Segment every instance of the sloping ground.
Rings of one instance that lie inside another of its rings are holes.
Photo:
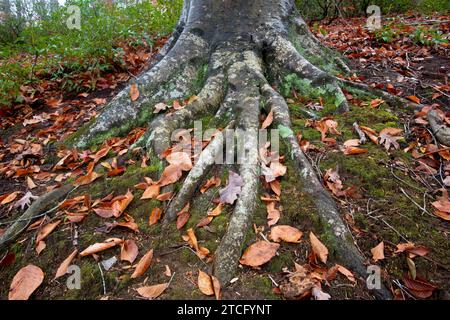
[[[100,110],[93,99],[106,97],[93,93],[91,105],[67,99],[53,105],[53,109],[34,110],[27,117],[31,123],[24,127],[19,123],[2,132],[0,200],[4,203],[0,208],[0,229],[19,216],[23,209],[13,207],[28,190],[38,196],[61,183],[72,182],[86,174],[86,167],[96,161],[101,177],[73,191],[66,199],[76,199],[63,205],[54,204],[57,209],[37,221],[32,228],[0,252],[0,298],[6,298],[14,275],[29,263],[38,266],[45,272],[44,281],[31,297],[38,299],[142,299],[136,288],[169,282],[160,299],[207,299],[197,286],[198,269],[210,274],[211,264],[208,258],[201,259],[193,248],[182,237],[192,228],[201,246],[214,253],[224,232],[232,206],[225,205],[206,227],[197,226],[217,204],[218,190],[226,186],[229,168],[211,172],[208,178],[220,178],[220,184],[197,193],[188,211],[190,215],[187,223],[178,230],[175,224],[163,228],[160,222],[150,225],[149,220],[155,208],[163,207],[164,199],[140,199],[148,185],[159,179],[164,168],[161,161],[143,158],[137,151],[130,159],[122,156],[142,132],[138,129],[123,139],[111,139],[95,150],[85,151],[57,150],[58,145],[47,140],[48,136],[60,139]],[[305,151],[315,165],[317,171],[335,197],[357,245],[369,264],[381,266],[383,280],[398,299],[448,298],[450,261],[449,253],[447,197],[437,201],[449,170],[448,148],[437,143],[427,128],[426,112],[416,114],[400,106],[394,109],[376,98],[349,89],[346,93],[352,105],[350,113],[323,119],[329,106],[313,93],[304,90],[305,86],[292,77],[284,83],[295,130]],[[280,215],[277,225],[289,225],[304,232],[299,244],[282,242],[276,256],[257,270],[242,265],[235,282],[221,292],[224,299],[279,299],[297,296],[309,297],[308,290],[301,291],[306,279],[288,280],[286,270],[301,272],[300,266],[310,270],[322,283],[322,290],[330,294],[333,299],[373,299],[360,278],[357,285],[334,268],[333,244],[327,241],[327,231],[315,217],[313,200],[299,192],[299,181],[289,157],[282,151],[287,172],[279,178],[282,194],[270,217]],[[81,252],[93,244],[103,242],[109,238],[134,240],[140,252],[132,266],[128,261],[117,261],[108,271],[99,263],[113,257],[120,259],[122,249],[118,245],[94,256],[76,257],[71,263],[81,268],[81,290],[69,290],[66,285],[67,275],[52,281],[59,266],[76,248]],[[416,97],[428,104],[435,103],[446,108],[448,64],[435,78],[426,80],[440,91],[420,87],[417,81],[398,82],[398,75],[382,71],[376,76],[365,81],[385,84],[387,76],[399,95]],[[419,45],[398,50],[398,55],[426,50],[431,58],[400,67],[400,75],[412,68],[421,74],[436,73],[436,64],[445,59],[446,45],[434,47]],[[246,247],[268,236],[268,202],[267,197],[259,202],[253,230],[247,234]],[[389,61],[400,61],[390,54],[385,57],[377,53],[365,61],[355,56],[355,66],[364,70],[376,69],[378,63],[392,71]],[[314,256],[309,237],[311,230],[329,250],[329,257],[326,265]],[[137,261],[152,248],[154,253],[150,267],[141,277],[131,279]],[[345,52],[349,50],[333,40],[333,30],[352,30],[363,21],[355,19],[347,29],[342,23],[330,27],[324,41]],[[134,197],[118,219],[99,217],[109,215],[114,201],[123,201],[128,190]],[[36,251],[36,237],[45,226],[61,220],[60,224],[45,239],[46,247],[39,255]],[[383,46],[368,33],[365,45],[361,38],[349,46],[354,51]],[[360,138],[353,126],[355,122],[366,132],[367,142],[361,146],[351,140]],[[375,262],[371,249],[384,242],[384,258]],[[387,150],[378,138],[384,132],[393,143]],[[263,189],[269,193],[272,188],[264,182]],[[112,227],[113,221],[120,221],[124,225]],[[117,163],[101,163],[117,157]],[[182,182],[176,182],[175,191],[180,188]],[[355,35],[347,34],[348,39],[354,39]],[[87,110],[84,117],[79,110]]]

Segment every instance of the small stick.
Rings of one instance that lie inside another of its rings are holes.
[[[103,271],[99,262],[98,263],[98,268],[99,268],[102,280],[103,288],[104,295],[106,295],[106,288],[104,276]]]

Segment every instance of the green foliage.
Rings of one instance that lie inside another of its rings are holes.
[[[445,43],[448,43],[448,41],[441,31],[431,28],[429,29],[421,27],[418,27],[415,31],[411,36],[412,41],[417,44],[426,45],[437,45]]]
[[[57,80],[61,83],[61,89],[69,91],[94,90],[96,85],[96,79],[104,72],[125,68],[124,51],[120,45],[151,47],[155,38],[168,34],[174,27],[181,11],[182,0],[162,1],[156,6],[149,1],[140,1],[132,2],[123,0],[117,1],[110,7],[105,1],[71,0],[64,5],[53,7],[52,10],[44,10],[40,13],[39,8],[33,7],[30,14],[25,14],[20,18],[11,15],[0,28],[0,105],[8,105],[17,99],[20,86],[32,83],[42,79]],[[67,7],[71,5],[79,6],[81,13],[81,30],[67,28],[67,22],[70,16]],[[81,74],[91,79],[88,89],[75,76]]]

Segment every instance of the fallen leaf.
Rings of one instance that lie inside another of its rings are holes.
[[[394,149],[399,149],[400,147],[397,141],[398,140],[403,138],[404,137],[398,136],[402,131],[401,129],[393,128],[384,128],[380,133],[379,140],[380,138],[380,143],[385,145],[385,150],[389,150],[393,145]]]
[[[34,182],[31,177],[27,177],[26,179],[27,183],[27,185],[30,190],[36,188],[37,186]]]
[[[142,276],[148,269],[151,264],[153,257],[153,249],[150,249],[140,260],[136,266],[135,270],[131,276],[132,279]]]
[[[91,255],[106,250],[115,246],[119,244],[123,243],[123,240],[118,238],[111,238],[104,241],[106,242],[100,243],[96,243],[92,245],[91,245],[80,253],[80,256],[84,257],[85,256]]]
[[[138,247],[134,240],[128,239],[123,242],[121,246],[121,252],[120,259],[123,261],[127,261],[131,263],[132,264],[136,258],[139,252]]]
[[[293,243],[299,243],[301,238],[303,234],[301,231],[296,228],[286,225],[280,225],[272,228],[269,235],[269,239],[275,242],[286,241],[284,242]]]
[[[277,223],[280,218],[280,210],[276,208],[276,202],[269,202],[266,207],[267,213],[268,225],[271,226]]]
[[[20,193],[17,191],[15,192],[14,192],[8,195],[4,198],[3,199],[0,203],[0,205],[2,205],[10,203],[15,200],[17,196]]]
[[[149,225],[153,225],[157,223],[160,219],[162,214],[162,210],[158,207],[155,207],[152,211],[150,216],[149,219]]]
[[[168,283],[163,283],[165,284],[160,284],[138,288],[137,291],[140,295],[148,299],[154,299],[158,297],[167,289],[168,285]]]
[[[156,184],[153,185],[149,186],[145,189],[145,190],[141,198],[140,198],[141,200],[146,199],[156,199],[160,192],[160,186]]]
[[[66,274],[68,269],[68,268],[78,253],[78,251],[76,248],[61,264],[58,268],[55,276],[54,279],[56,279]]]
[[[200,291],[204,294],[208,296],[214,295],[214,290],[212,280],[210,276],[204,272],[200,270],[199,269],[198,280],[198,286]]]
[[[176,165],[168,165],[164,170],[162,174],[160,179],[157,184],[162,187],[168,185],[172,184],[176,182],[181,178],[182,174],[182,170]]]
[[[39,198],[38,196],[34,196],[29,190],[25,195],[14,204],[14,207],[20,207],[23,211],[25,207],[29,207],[31,203],[32,200],[35,200]]]
[[[321,262],[325,263],[327,262],[328,254],[328,250],[324,244],[317,238],[313,232],[310,232],[309,237],[311,243],[312,249],[315,255],[318,256]]]
[[[410,278],[406,276],[403,276],[402,280],[404,284],[408,289],[408,291],[416,297],[422,299],[426,299],[432,296],[433,292],[438,288],[427,281],[423,279],[416,278],[415,280]]]
[[[385,258],[384,253],[384,242],[382,241],[375,247],[371,249],[372,257],[373,255],[373,260],[376,262]]]
[[[36,244],[45,239],[61,222],[61,220],[58,220],[58,221],[51,223],[49,223],[45,225],[41,228],[40,229],[36,237]]]
[[[280,245],[276,243],[269,242],[260,240],[254,243],[247,248],[239,261],[241,264],[253,267],[258,267],[268,262],[275,256],[278,249]]]
[[[12,281],[9,292],[8,299],[11,300],[27,300],[31,295],[42,283],[44,278],[44,274],[42,270],[38,267],[31,264],[24,267],[17,272]]]
[[[213,285],[214,292],[216,299],[217,300],[221,300],[222,295],[221,291],[221,287],[220,282],[217,278],[212,275],[211,276],[211,277]]]
[[[90,172],[84,176],[79,177],[74,183],[74,186],[80,186],[89,184],[96,180],[98,178],[102,176],[102,174],[99,174],[94,171],[92,171]]]
[[[417,96],[411,95],[412,96],[407,96],[406,98],[411,101],[417,104],[420,104],[421,102],[421,101]]]
[[[201,187],[200,191],[202,194],[205,193],[208,189],[212,187],[216,187],[220,186],[221,182],[221,180],[219,177],[215,177],[215,176],[207,180],[207,182]]]
[[[273,121],[273,117],[274,115],[273,110],[271,110],[262,124],[261,129],[265,129],[269,127],[272,123]]]
[[[327,293],[323,292],[320,287],[316,286],[312,288],[311,293],[315,300],[330,300],[331,298],[331,296]]]
[[[130,87],[130,97],[132,101],[136,101],[139,97],[140,94],[138,89],[138,85],[135,83],[133,83]]]
[[[233,204],[237,198],[237,196],[241,193],[241,189],[243,185],[243,180],[240,175],[232,171],[229,171],[229,180],[227,186],[224,188],[219,190],[220,200],[221,203],[224,203]]]
[[[190,217],[189,211],[189,202],[181,211],[177,213],[177,219],[176,226],[179,231],[188,221]]]

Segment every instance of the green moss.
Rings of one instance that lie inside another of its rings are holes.
[[[287,250],[282,252],[277,256],[273,258],[264,266],[264,270],[271,273],[277,273],[282,272],[282,269],[287,267],[291,267],[293,264],[294,260],[292,252]],[[295,248],[295,244],[290,247]],[[288,245],[283,245],[284,248]]]
[[[278,300],[280,297],[274,294],[272,288],[273,288],[271,280],[266,276],[264,275],[254,275],[254,278],[249,282],[248,287],[254,290],[260,295],[268,299]]]

